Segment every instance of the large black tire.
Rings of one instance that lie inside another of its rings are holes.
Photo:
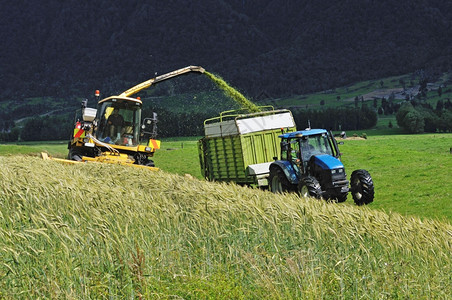
[[[302,177],[299,181],[298,188],[298,192],[301,197],[313,197],[319,199],[321,198],[322,194],[321,187],[318,181],[315,177],[309,176],[304,176],[306,177]]]
[[[82,156],[84,156],[82,152],[78,150],[71,148],[70,150],[69,148],[68,159],[76,161],[82,161]]]
[[[281,168],[277,167],[273,167],[275,168],[271,168],[269,178],[269,187],[271,192],[276,193],[292,192],[295,191],[295,187],[291,184],[284,173]]]
[[[155,164],[153,160],[148,159],[148,162],[144,165],[151,167],[155,167]]]
[[[339,195],[336,198],[337,202],[340,203],[345,202],[347,198],[348,193],[343,193]]]
[[[356,205],[361,205],[368,204],[373,202],[374,196],[374,186],[373,181],[370,175],[366,170],[361,169],[359,170],[355,170],[351,175],[350,183],[351,185],[351,193],[353,198]]]

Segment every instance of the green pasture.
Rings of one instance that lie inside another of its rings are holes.
[[[366,140],[345,140],[343,145],[339,145],[343,154],[342,159],[348,173],[355,169],[363,168],[368,170],[372,175],[376,190],[375,200],[370,207],[390,211],[395,211],[404,215],[408,215],[442,219],[452,222],[452,181],[450,176],[452,168],[452,155],[449,150],[452,146],[452,134],[426,134],[418,135],[371,136]]]
[[[342,159],[349,176],[354,169],[367,169],[373,177],[376,193],[375,200],[369,207],[386,211],[393,211],[406,215],[452,221],[452,181],[449,174],[452,169],[452,155],[449,150],[452,146],[452,134],[393,135],[373,135],[380,132],[371,130],[366,132],[369,139],[363,140],[346,139],[340,149],[343,154]],[[174,138],[162,140],[161,149],[156,152],[154,159],[156,165],[163,170],[181,175],[187,174],[202,180],[199,164],[197,144],[198,138]],[[67,143],[42,143],[12,144],[0,145],[0,155],[7,155],[20,154],[37,156],[42,151],[47,152],[52,156],[64,158],[67,154]],[[351,198],[343,204],[352,205]],[[359,131],[355,133],[359,136],[364,133]],[[353,132],[348,132],[349,136],[353,136]]]
[[[30,142],[12,143],[0,144],[0,156],[25,155],[38,156],[42,152],[46,152],[54,157],[63,158],[67,157],[68,151],[68,141],[52,141],[50,142]]]

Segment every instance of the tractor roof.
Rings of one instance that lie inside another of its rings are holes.
[[[311,129],[307,130],[304,130],[287,133],[278,136],[281,138],[288,139],[295,138],[303,136],[309,136],[322,134],[327,133],[327,130],[323,129]]]

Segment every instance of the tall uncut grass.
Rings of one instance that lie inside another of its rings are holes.
[[[442,222],[403,217],[397,214],[389,214],[363,207],[336,205],[310,199],[301,199],[295,195],[280,195],[230,184],[218,184],[163,172],[155,172],[129,167],[101,164],[65,165],[32,157],[0,157],[0,298],[12,299],[21,298],[94,298],[197,299],[201,298],[222,299],[252,298],[279,299],[447,299],[452,293],[452,226]]]

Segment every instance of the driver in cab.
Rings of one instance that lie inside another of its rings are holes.
[[[124,120],[122,116],[119,113],[119,108],[114,108],[113,112],[112,113],[108,118],[107,123],[109,127],[109,133],[114,142],[117,142],[120,138],[121,133],[124,124]]]

